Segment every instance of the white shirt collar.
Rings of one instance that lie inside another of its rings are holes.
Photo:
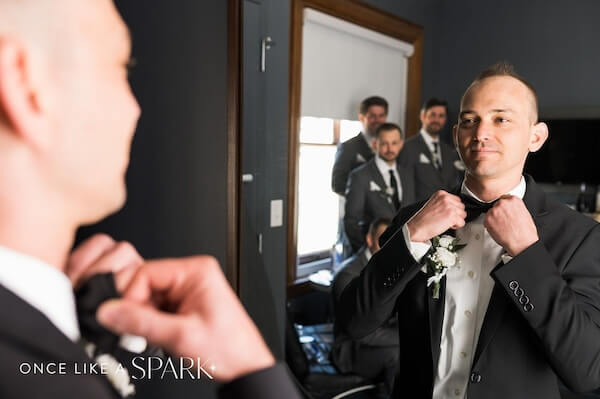
[[[377,167],[380,172],[384,177],[384,180],[386,175],[389,175],[389,170],[393,171],[396,176],[397,172],[395,165],[396,165],[394,162],[394,166],[389,166],[386,161],[384,161],[377,153],[374,158],[375,159],[375,163]]]
[[[364,253],[367,260],[368,262],[371,259],[372,255],[372,254],[369,248],[367,246]]]
[[[40,260],[4,247],[0,246],[0,284],[18,296],[43,314],[65,335],[74,342],[80,339],[80,333],[77,318],[75,300],[71,282],[65,274]]]
[[[420,133],[424,140],[430,150],[433,150],[433,143],[439,143],[439,137],[435,138],[434,138],[422,128],[421,127]]]
[[[518,198],[523,199],[526,189],[526,184],[525,180],[523,176],[521,176],[521,179],[517,186],[510,190],[506,194],[518,197]],[[464,179],[461,188],[461,193],[468,195],[477,200],[481,202],[494,202],[492,201],[483,201],[477,197],[474,193],[469,190],[465,183]]]

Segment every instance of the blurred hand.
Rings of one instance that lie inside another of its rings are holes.
[[[418,242],[426,242],[432,238],[443,233],[449,229],[457,229],[464,226],[466,216],[465,207],[460,198],[445,191],[440,190],[434,193],[423,207],[407,223],[411,241]]]
[[[509,195],[505,195],[499,199],[493,207],[488,211],[484,220],[484,225],[493,239],[506,250],[509,255],[514,257],[539,240],[537,229],[533,220],[523,201],[517,197]]]
[[[219,380],[228,381],[248,373],[272,366],[275,361],[257,329],[226,280],[217,261],[213,257],[200,256],[190,258],[150,261],[138,269],[135,275],[125,290],[122,299],[106,301],[98,310],[97,317],[101,324],[118,333],[125,333],[142,336],[155,345],[162,347],[173,354],[206,360],[217,368],[211,369],[211,375]]]
[[[138,268],[143,264],[144,260],[130,243],[126,242],[116,242],[109,236],[105,234],[96,234],[83,242],[74,250],[67,261],[66,274],[70,279],[75,289],[77,288],[85,281],[95,274],[111,272],[115,273],[115,279],[116,287],[119,292],[123,292],[126,287]]]

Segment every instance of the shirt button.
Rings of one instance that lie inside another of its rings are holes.
[[[468,310],[464,312],[465,316],[469,318],[472,316],[472,312]]]
[[[479,233],[475,234],[475,240],[479,240],[481,237]]]
[[[455,393],[456,396],[459,396],[460,394],[460,390],[459,389],[455,389],[454,393]]]
[[[460,355],[464,360],[467,356],[467,353],[463,351],[461,353],[460,351]]]
[[[468,274],[469,278],[473,279],[474,277],[474,273],[473,271],[469,271]]]

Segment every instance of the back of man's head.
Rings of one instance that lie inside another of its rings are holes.
[[[388,112],[388,103],[383,97],[377,96],[371,96],[365,99],[360,103],[359,114],[366,115],[370,107],[375,106],[380,106],[384,108],[386,115]]]
[[[43,212],[65,218],[65,225],[93,222],[119,208],[125,200],[124,174],[129,158],[129,146],[139,113],[139,108],[129,89],[126,70],[130,49],[129,34],[111,0],[0,0],[0,180],[12,189],[11,196],[0,197],[0,208],[8,208],[11,202],[17,202],[24,215],[36,206],[31,197],[44,198]]]

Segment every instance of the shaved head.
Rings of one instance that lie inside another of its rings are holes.
[[[525,90],[525,95],[529,103],[529,111],[531,123],[534,124],[538,122],[538,104],[537,93],[534,87],[525,79],[515,72],[513,65],[505,61],[503,62],[499,62],[487,68],[480,73],[469,86],[463,95],[460,102],[461,110],[464,108],[465,99],[470,95],[473,88],[487,79],[501,76],[513,78],[521,84]]]
[[[36,180],[40,188],[51,192],[43,195],[71,206],[65,212],[75,215],[79,224],[92,222],[116,210],[125,202],[124,177],[129,158],[130,143],[140,111],[130,90],[127,75],[131,44],[128,30],[111,0],[0,0],[0,159],[0,169],[4,168],[7,178],[18,175],[15,169],[32,174],[26,178],[33,185]],[[3,163],[15,158],[18,153],[20,167]]]

